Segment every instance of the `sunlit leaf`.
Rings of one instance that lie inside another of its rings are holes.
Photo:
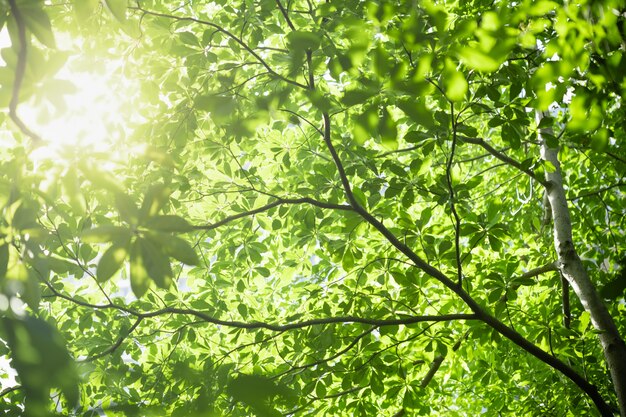
[[[55,40],[49,17],[39,2],[30,1],[28,2],[24,2],[19,6],[23,18],[28,28],[37,38],[40,42],[48,47],[53,48],[56,46]]]
[[[459,53],[462,62],[470,68],[483,72],[492,72],[498,69],[501,63],[499,62],[488,54],[484,53],[478,49],[470,47],[467,47],[462,49]]]
[[[84,231],[81,235],[81,241],[88,243],[103,243],[124,241],[129,240],[132,235],[130,228],[115,226],[101,226],[96,228]]]
[[[199,261],[194,250],[187,241],[176,236],[169,236],[169,237],[160,241],[164,253],[188,265],[197,265]]]
[[[137,298],[141,298],[147,291],[149,289],[150,281],[147,269],[144,263],[142,247],[140,240],[138,239],[132,243],[130,253],[130,277],[131,289]]]
[[[452,62],[448,61],[444,75],[443,82],[445,94],[450,101],[459,101],[463,100],[468,89],[468,83],[463,74],[454,67]]]
[[[161,243],[150,238],[138,238],[135,243],[136,243],[140,246],[142,264],[151,279],[161,288],[167,288],[172,284],[173,273],[168,259],[159,245]]]
[[[163,207],[167,202],[171,194],[172,190],[168,187],[162,184],[157,184],[155,185],[151,185],[144,197],[140,211],[140,218],[143,220],[156,215]]]
[[[152,230],[168,232],[187,232],[193,230],[193,228],[188,221],[181,217],[173,215],[158,215],[149,218],[144,224],[144,228],[145,227]]]
[[[128,0],[104,0],[107,6],[111,13],[115,18],[119,22],[123,24],[126,22],[126,12],[128,5]]]
[[[92,16],[95,12],[101,0],[73,0],[73,4],[76,14],[79,19],[78,22],[81,23],[81,21],[87,19]]]
[[[126,245],[120,244],[113,244],[102,256],[98,264],[96,276],[99,282],[107,282],[121,267],[128,254],[128,249]]]
[[[311,32],[305,31],[292,31],[287,35],[287,39],[291,49],[296,51],[313,50],[318,49],[321,41],[319,36]]]

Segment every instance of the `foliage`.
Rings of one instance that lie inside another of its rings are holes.
[[[0,68],[0,102],[8,109],[3,126],[13,132],[14,146],[1,150],[0,189],[0,274],[3,354],[11,358],[21,387],[3,390],[0,408],[15,416],[26,406],[29,415],[161,415],[184,416],[237,415],[597,415],[599,398],[617,411],[617,400],[588,312],[559,277],[543,174],[557,168],[542,159],[539,129],[552,147],[559,147],[576,249],[622,334],[626,326],[624,290],[626,147],[622,98],[626,89],[624,1],[323,1],[249,0],[233,1],[13,0],[0,3],[1,23],[7,27],[13,44],[1,52],[7,66]],[[127,71],[141,81],[142,94],[133,110],[144,119],[120,144],[122,158],[83,149],[56,159],[33,160],[33,146],[45,146],[46,132],[35,134],[20,123],[18,102],[37,97],[39,87],[51,84],[68,55],[54,46],[59,32],[82,40],[82,53],[125,57]],[[536,120],[535,109],[548,115]],[[18,299],[28,305],[22,315]]]

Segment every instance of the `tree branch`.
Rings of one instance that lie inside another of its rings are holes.
[[[616,183],[599,189],[594,191],[591,191],[579,194],[576,196],[567,199],[570,201],[575,201],[579,199],[587,197],[601,194],[611,189],[621,187],[626,187],[626,181],[620,181]]]
[[[599,392],[597,387],[589,382],[574,369],[559,359],[546,352],[525,338],[515,330],[509,327],[488,312],[461,287],[443,273],[422,259],[369,212],[359,205],[354,196],[341,161],[331,141],[330,116],[324,112],[324,140],[337,168],[346,196],[354,210],[376,229],[395,247],[416,265],[420,269],[427,274],[436,279],[462,299],[471,310],[476,314],[477,318],[533,356],[565,375],[590,397],[603,416],[612,416],[612,411]],[[538,179],[543,185],[546,181]],[[536,177],[531,171],[531,177]]]
[[[427,373],[422,380],[420,384],[420,388],[425,388],[431,381],[434,377],[436,373],[439,369],[445,359],[445,355],[439,355],[434,358]],[[452,351],[455,352],[459,349],[462,343],[465,339],[468,334],[467,332],[452,346]]]
[[[287,10],[284,7],[280,1],[281,0],[276,0],[276,2],[280,10],[284,17],[286,22],[292,31],[294,31],[296,30],[290,18],[289,18]]]
[[[558,271],[558,265],[556,261],[554,261],[544,265],[534,268],[528,271],[521,275],[520,274],[520,278],[532,278],[547,272],[554,271]]]
[[[162,309],[150,312],[135,312],[136,317],[149,318],[167,314],[171,314],[190,315],[212,324],[235,328],[250,330],[264,329],[272,331],[280,332],[305,328],[319,325],[352,323],[357,324],[365,324],[380,327],[384,326],[409,325],[424,322],[443,322],[461,320],[477,320],[476,314],[449,314],[437,316],[430,316],[426,315],[418,316],[412,316],[402,319],[374,319],[351,316],[344,316],[312,319],[299,322],[284,324],[275,324],[257,321],[253,322],[248,322],[221,320],[196,310],[171,307],[167,307]]]
[[[6,388],[0,392],[0,398],[12,392],[20,390],[22,388],[21,385],[17,385],[15,386]]]
[[[76,362],[86,363],[94,361],[100,358],[112,353],[120,347],[124,340],[136,329],[143,319],[142,317],[138,317],[135,322],[128,330],[121,334],[117,341],[111,346],[104,351],[90,357],[78,361]]]
[[[546,189],[551,208],[553,220],[554,247],[558,256],[559,269],[571,286],[585,310],[589,313],[592,324],[597,331],[598,336],[617,396],[621,414],[626,417],[626,349],[626,344],[622,338],[615,322],[599,294],[576,250],[572,230],[572,224],[562,176],[561,166],[558,154],[559,150],[550,146],[543,136],[547,134],[552,134],[552,130],[546,129],[539,132],[542,159],[553,164],[554,170],[545,172],[545,181],[548,185]],[[604,415],[612,415],[612,410],[605,404],[595,403]],[[543,116],[543,112],[536,111],[536,121],[538,126]]]
[[[560,275],[561,280],[562,302],[563,324],[566,329],[570,329],[571,317],[570,303],[569,290],[570,286],[569,283],[562,273]]]
[[[267,211],[275,207],[285,204],[310,204],[317,207],[328,209],[351,211],[352,207],[345,205],[338,205],[330,203],[321,202],[307,197],[295,199],[284,199],[282,198],[268,204],[249,211],[229,216],[215,223],[206,225],[199,225],[193,226],[194,229],[199,230],[212,230],[238,219],[250,216]]]
[[[531,170],[522,166],[521,163],[500,152],[494,148],[482,139],[480,138],[473,138],[462,136],[459,138],[464,142],[475,144],[480,146],[486,150],[492,155],[498,159],[526,174],[537,182],[541,184],[545,187],[547,184],[546,180],[538,176]]]
[[[54,295],[71,302],[84,307],[99,309],[115,309],[132,315],[139,319],[151,318],[171,314],[186,315],[193,316],[205,322],[222,326],[250,330],[266,329],[271,331],[282,332],[320,325],[335,324],[345,324],[349,323],[362,324],[379,327],[387,326],[408,325],[424,322],[441,322],[461,320],[479,320],[478,315],[470,313],[445,314],[436,316],[426,315],[406,316],[406,318],[388,319],[375,319],[352,316],[342,316],[312,319],[286,324],[276,324],[258,321],[250,322],[223,320],[197,310],[186,308],[168,307],[153,311],[143,312],[112,303],[101,305],[93,304],[78,300],[70,296],[61,293],[52,286],[48,281],[43,281]]]
[[[461,258],[460,237],[460,219],[455,206],[455,193],[452,184],[451,171],[457,143],[457,134],[455,117],[454,112],[454,105],[451,101],[450,105],[451,115],[450,113],[452,131],[453,133],[450,154],[446,166],[446,177],[450,199],[450,208],[454,218],[454,224],[455,252],[457,267],[457,282],[460,287],[462,285],[463,277]]]
[[[137,10],[147,15],[158,17],[173,19],[179,21],[187,21],[209,26],[222,33],[236,42],[251,55],[262,65],[265,67],[270,74],[290,84],[305,89],[309,87],[305,85],[290,79],[278,73],[269,66],[270,65],[248,45],[241,39],[226,29],[212,22],[207,21],[191,17],[172,15],[148,10],[141,7],[138,2],[138,6],[133,7],[129,7],[130,9]]]
[[[26,26],[21,12],[17,6],[16,0],[9,0],[10,11],[15,20],[18,31],[19,47],[15,73],[15,77],[11,99],[9,105],[9,115],[12,121],[16,124],[20,131],[31,139],[36,146],[42,143],[42,138],[29,129],[21,119],[17,113],[17,109],[19,102],[19,97],[24,77],[27,57],[27,49]]]

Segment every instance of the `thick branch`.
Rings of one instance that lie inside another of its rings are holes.
[[[205,322],[221,326],[250,330],[266,329],[272,331],[281,332],[315,326],[333,324],[364,324],[379,327],[387,326],[408,325],[424,322],[446,322],[460,320],[478,320],[478,315],[469,313],[448,314],[435,316],[425,315],[408,316],[404,318],[386,319],[376,319],[351,316],[344,316],[320,318],[285,324],[276,324],[258,321],[250,322],[223,320],[197,310],[186,308],[168,307],[153,311],[143,312],[112,303],[100,305],[93,304],[75,299],[56,290],[50,283],[46,281],[47,287],[57,296],[71,302],[84,307],[99,309],[114,309],[125,312],[139,319],[144,319],[173,314],[193,316]]]
[[[215,223],[206,225],[200,225],[194,226],[194,229],[199,230],[212,230],[238,219],[251,216],[263,212],[267,211],[275,207],[285,204],[310,204],[317,207],[329,209],[348,211],[353,209],[347,205],[339,205],[328,203],[318,201],[310,198],[304,197],[305,198],[291,199],[280,199],[255,209],[245,212],[229,216]]]
[[[27,49],[26,28],[24,20],[20,10],[17,6],[15,0],[9,0],[10,11],[15,20],[18,31],[19,45],[18,57],[16,65],[15,77],[11,99],[9,105],[9,115],[12,121],[17,125],[21,132],[30,138],[36,146],[43,141],[38,135],[30,130],[21,119],[17,113],[17,109],[19,102],[19,97],[24,77],[27,58]]]
[[[480,146],[486,150],[492,155],[498,159],[513,167],[526,174],[542,185],[546,186],[547,182],[542,178],[538,176],[531,170],[529,168],[523,167],[521,163],[500,152],[494,148],[481,138],[474,138],[462,136],[460,139],[465,142],[475,144]]]
[[[545,175],[547,185],[546,190],[551,208],[554,225],[554,245],[558,256],[559,268],[562,274],[569,283],[581,302],[584,308],[589,314],[592,323],[597,332],[611,376],[618,400],[621,414],[626,417],[626,359],[626,346],[613,319],[596,289],[578,255],[573,241],[572,228],[568,204],[564,188],[560,162],[558,156],[558,149],[551,148],[542,137],[543,132],[540,132],[542,158],[551,163],[555,168],[552,172],[546,171]],[[537,110],[536,116],[537,124],[542,120],[543,114]]]

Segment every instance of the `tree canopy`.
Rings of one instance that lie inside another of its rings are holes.
[[[459,415],[626,416],[626,198],[626,115],[622,100],[626,90],[626,3],[622,0],[505,1],[241,0],[8,0],[0,2],[0,23],[9,39],[0,69],[1,140],[0,163],[0,353],[4,358],[0,407],[7,415],[138,416]],[[28,105],[64,126],[61,135],[71,137],[77,124],[63,99],[78,85],[59,73],[83,65],[133,82],[105,85],[124,102],[116,109],[81,103],[106,125],[105,137],[97,141],[55,143],[51,132],[28,121],[24,110]]]

